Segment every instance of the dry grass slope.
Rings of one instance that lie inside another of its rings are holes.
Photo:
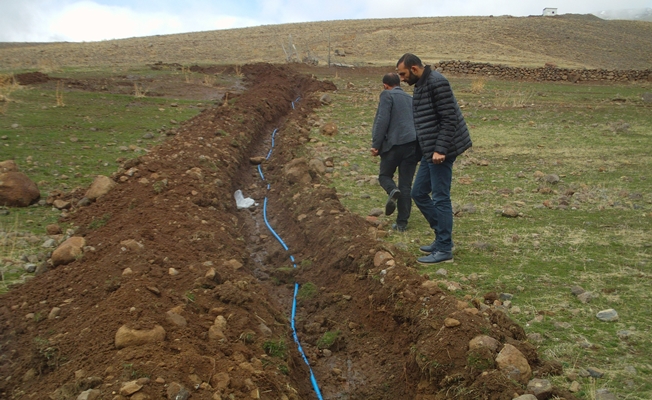
[[[449,17],[353,20],[287,24],[84,43],[16,44],[0,44],[0,69],[8,70],[25,69],[53,69],[62,66],[114,66],[153,63],[158,61],[188,65],[194,63],[241,64],[253,62],[284,63],[286,58],[281,44],[287,44],[290,35],[302,58],[309,55],[324,65],[328,59],[329,36],[332,49],[346,56],[332,56],[330,61],[356,65],[391,65],[404,52],[416,53],[429,63],[445,60],[462,60],[519,66],[543,66],[547,61],[560,67],[602,69],[644,69],[652,67],[652,22],[615,20],[609,21],[588,15],[565,15],[556,17]]]

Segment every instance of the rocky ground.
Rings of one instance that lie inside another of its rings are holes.
[[[72,222],[79,229],[50,237],[57,243],[74,236],[67,258],[45,252],[31,261],[40,268],[37,276],[0,297],[0,397],[19,399],[304,399],[321,398],[376,399],[511,399],[531,392],[542,398],[574,399],[570,393],[550,386],[545,376],[562,373],[561,365],[541,360],[522,329],[502,312],[504,299],[495,293],[460,300],[448,294],[446,280],[418,274],[412,257],[377,238],[375,226],[344,209],[335,191],[322,183],[321,174],[332,160],[310,158],[302,145],[309,140],[309,128],[318,123],[311,114],[322,94],[336,88],[332,83],[317,81],[288,67],[259,64],[243,67],[246,91],[182,124],[173,137],[146,155],[128,161],[110,178],[115,187],[92,203],[82,201],[86,193],[61,193],[56,200],[69,201],[73,207],[62,222]],[[233,194],[238,189],[258,204],[238,210]],[[297,295],[296,312],[293,320],[293,296]]]

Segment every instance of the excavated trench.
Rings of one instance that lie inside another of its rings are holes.
[[[535,377],[561,372],[560,366],[540,360],[534,347],[525,341],[524,330],[499,310],[478,300],[460,301],[442,291],[436,282],[418,274],[411,256],[371,237],[367,221],[347,211],[306,157],[312,109],[319,106],[318,93],[336,89],[332,83],[316,81],[287,67],[260,64],[243,67],[247,90],[222,106],[211,108],[181,126],[177,135],[139,159],[129,161],[112,177],[119,185],[90,206],[74,210],[68,218],[88,244],[82,258],[48,271],[0,298],[0,336],[3,354],[0,358],[0,398],[76,398],[84,390],[97,390],[101,398],[167,399],[311,399],[320,397],[327,399],[510,399],[525,392],[526,381],[495,366],[495,355],[508,344],[522,352]],[[138,334],[161,328],[165,336],[118,346],[118,333],[122,328]],[[238,211],[232,194],[239,188],[259,205]],[[483,335],[494,339],[496,346],[469,350],[469,341]],[[290,321],[296,293],[295,326],[304,356],[297,350]],[[58,318],[24,318],[28,315],[48,315],[54,306],[60,309]],[[127,394],[124,384],[135,381],[139,390]],[[552,394],[568,399],[573,396],[556,388]],[[251,157],[267,158],[258,166],[251,163]],[[84,195],[76,192],[65,195],[74,201]]]

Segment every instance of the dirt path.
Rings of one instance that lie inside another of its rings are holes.
[[[459,301],[441,290],[437,283],[417,273],[411,257],[371,237],[369,223],[344,209],[334,190],[320,184],[319,174],[310,166],[302,146],[308,139],[311,110],[319,106],[318,93],[336,88],[330,82],[319,82],[285,67],[262,64],[244,67],[246,89],[241,95],[186,122],[174,137],[145,156],[128,162],[113,178],[119,186],[91,206],[73,211],[70,217],[89,246],[82,257],[70,264],[52,269],[0,298],[0,397],[22,399],[75,399],[83,390],[98,389],[101,399],[137,399],[314,399],[317,386],[324,399],[510,399],[526,390],[494,366],[495,353],[508,343],[523,352],[536,377],[561,371],[560,366],[540,361],[534,348],[525,341],[524,331],[501,312],[479,300]],[[122,347],[115,342],[120,328],[137,330],[164,329],[165,337]],[[314,373],[315,384],[294,340],[290,320],[295,283],[300,284],[294,322],[297,336]],[[497,350],[469,352],[469,340],[486,334],[499,342]],[[252,209],[238,210],[232,197],[237,188],[260,204]],[[259,168],[250,162],[250,157],[270,155]],[[137,380],[134,394],[123,385]],[[572,395],[556,389],[558,396],[572,400]],[[61,309],[57,317],[50,317],[54,307]],[[460,324],[447,328],[453,318]]]

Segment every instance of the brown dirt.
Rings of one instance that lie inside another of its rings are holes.
[[[525,354],[537,377],[562,370],[559,365],[542,361],[520,327],[501,312],[472,299],[462,303],[436,286],[423,286],[429,279],[418,274],[412,256],[370,237],[371,224],[344,209],[333,189],[321,184],[319,176],[306,168],[307,180],[298,182],[285,172],[285,166],[305,153],[301,145],[308,140],[310,112],[319,105],[319,92],[336,89],[331,82],[318,82],[287,67],[258,64],[243,67],[247,89],[232,103],[209,109],[182,125],[178,134],[145,156],[127,162],[113,177],[119,184],[113,191],[88,207],[73,210],[69,218],[90,246],[80,259],[40,275],[0,297],[0,397],[20,399],[75,399],[81,391],[93,386],[101,391],[101,399],[114,399],[124,382],[143,377],[151,378],[133,398],[175,398],[167,391],[175,382],[190,390],[192,399],[316,399],[307,368],[294,343],[289,321],[295,281],[303,289],[314,287],[314,295],[299,298],[295,318],[298,337],[325,399],[509,399],[526,391],[491,366],[495,354],[468,355],[468,342],[481,333],[514,345]],[[115,333],[123,325],[141,330],[160,325],[167,331],[165,341],[117,349],[114,343]],[[260,204],[252,209],[237,210],[232,195],[237,188]],[[225,340],[208,339],[209,329],[218,315],[226,317]],[[274,129],[278,128],[271,157],[261,165],[265,181],[248,157],[268,155]],[[264,351],[272,341],[286,343],[288,357],[274,357]],[[327,352],[320,348],[319,340],[326,331],[340,333]],[[375,265],[373,258],[379,250],[392,253],[395,264]],[[266,227],[262,207],[266,200],[268,223],[289,247],[287,251]],[[188,321],[184,327],[173,323],[166,315],[173,308]],[[122,242],[132,238],[145,246],[139,250],[128,249]],[[442,323],[451,316],[462,324],[448,329]],[[47,318],[53,306],[62,308],[58,318]],[[574,399],[571,394],[556,390],[559,398]],[[212,267],[217,272],[214,279],[205,276]],[[129,167],[138,171],[126,179]]]

